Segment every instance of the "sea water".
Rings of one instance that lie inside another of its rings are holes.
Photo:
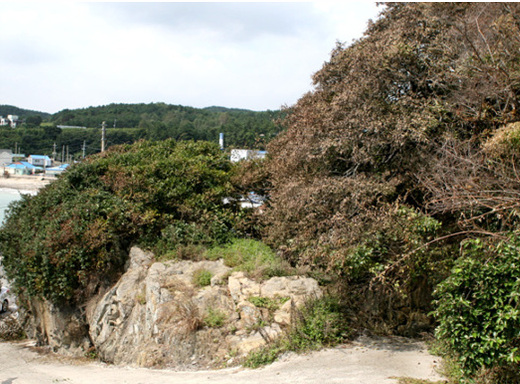
[[[0,225],[3,224],[4,219],[6,210],[11,202],[21,199],[22,194],[35,194],[35,192],[27,191],[21,191],[14,189],[0,188]]]

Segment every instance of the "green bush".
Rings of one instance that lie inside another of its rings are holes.
[[[44,297],[53,301],[72,303],[85,300],[102,284],[110,284],[123,270],[130,246],[137,244],[152,247],[158,244],[161,253],[167,253],[186,246],[224,243],[235,236],[234,225],[238,208],[232,204],[223,204],[223,198],[233,196],[233,188],[230,182],[231,164],[216,144],[205,142],[178,142],[167,140],[159,142],[139,142],[132,145],[113,146],[106,152],[88,158],[83,162],[72,166],[61,177],[34,196],[26,196],[8,209],[4,226],[0,230],[0,250],[6,272],[20,290],[28,296]]]
[[[506,381],[520,383],[520,238],[512,236],[509,240],[495,245],[486,243],[479,239],[469,241],[464,244],[462,257],[457,261],[450,277],[440,284],[435,293],[435,315],[439,322],[436,332],[437,338],[446,344],[457,360],[464,375],[468,381],[479,376],[496,375],[498,369],[511,377],[511,372],[516,372],[516,378]],[[500,383],[506,382],[499,375],[493,382]]]

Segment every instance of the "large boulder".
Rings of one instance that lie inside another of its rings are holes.
[[[291,321],[291,314],[295,306],[301,305],[306,298],[320,297],[322,293],[315,280],[302,277],[276,277],[263,282],[256,282],[241,272],[234,272],[221,261],[181,261],[155,262],[153,255],[132,247],[127,270],[116,284],[101,297],[92,299],[87,307],[86,316],[90,338],[98,354],[103,360],[120,364],[152,367],[156,366],[182,368],[216,366],[236,355],[242,355],[280,336],[283,330]],[[197,277],[203,271],[212,278],[201,287]]]

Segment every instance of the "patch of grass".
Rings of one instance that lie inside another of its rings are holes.
[[[91,347],[85,352],[84,356],[88,359],[95,360],[97,360],[99,357],[98,353],[95,347]]]
[[[256,296],[252,296],[247,300],[254,305],[259,308],[265,308],[272,312],[277,310],[282,305],[290,299],[289,297],[278,297],[272,298]]]
[[[258,319],[255,323],[250,325],[246,327],[246,331],[250,333],[252,332],[256,332],[269,325],[269,324],[266,320],[262,319]]]
[[[206,251],[205,256],[208,260],[217,260],[222,258],[227,266],[232,268],[236,271],[241,271],[246,272],[250,277],[265,278],[269,278],[275,276],[286,276],[293,273],[292,269],[287,263],[282,260],[265,244],[259,241],[250,239],[235,239],[232,243],[222,246],[212,248]]]
[[[463,371],[457,359],[453,354],[449,348],[445,341],[442,341],[437,339],[433,339],[432,341],[428,343],[428,349],[431,354],[438,356],[442,356],[442,364],[440,368],[440,373],[449,379],[448,382],[453,384],[457,384],[463,381]]]
[[[288,350],[287,340],[280,340],[276,341],[268,346],[252,351],[248,356],[243,364],[245,367],[252,368],[256,368],[270,364],[277,360],[279,356]]]
[[[146,294],[141,292],[142,293],[137,294],[135,298],[136,302],[141,305],[145,305],[146,303]]]
[[[175,329],[175,332],[180,335],[188,335],[199,329],[204,324],[203,317],[200,313],[198,306],[194,303],[192,299],[186,298],[182,301],[172,301],[166,302],[160,305],[160,311],[158,312],[157,323],[162,325],[162,330],[166,331]]]
[[[221,327],[225,324],[227,317],[227,316],[223,311],[212,309],[214,308],[209,308],[208,311],[207,315],[204,317],[203,322],[207,327],[213,328],[217,328]]]
[[[294,323],[285,335],[266,346],[257,350],[251,352],[242,365],[252,368],[256,368],[274,361],[282,354],[287,351],[302,352],[319,349],[337,344],[347,339],[350,335],[350,331],[344,309],[340,304],[338,300],[332,297],[324,297],[310,300],[300,309],[296,311]]]
[[[211,283],[211,279],[214,275],[209,271],[205,269],[199,269],[194,272],[192,279],[192,283],[197,286],[202,287],[209,286]]]
[[[338,299],[330,296],[320,298],[316,298],[306,302],[302,308],[296,311],[294,323],[290,333],[291,343],[295,351],[315,350],[320,348],[337,344],[343,341],[351,334],[347,323],[346,312],[345,308],[341,305]]]
[[[172,249],[165,250],[158,248],[154,250],[158,255],[157,259],[162,262],[172,260],[189,260],[198,261],[203,259],[203,256],[206,249],[203,245],[193,244],[178,244]]]

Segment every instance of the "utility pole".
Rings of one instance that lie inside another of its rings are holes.
[[[62,151],[61,162],[64,163],[65,163],[65,145],[62,146]]]
[[[82,156],[83,160],[85,158],[86,146],[86,141],[83,141],[82,152]]]
[[[101,152],[103,152],[105,151],[106,135],[106,123],[104,120],[102,123],[102,130],[101,147]]]
[[[56,146],[57,146],[55,142],[53,145],[53,151],[52,153],[53,157],[53,161],[56,161],[56,157],[57,155],[56,150]]]
[[[66,157],[67,161],[65,162],[70,163],[69,158],[69,147],[67,144],[66,149]]]

